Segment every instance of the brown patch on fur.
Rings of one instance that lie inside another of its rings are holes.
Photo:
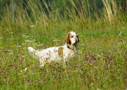
[[[70,39],[71,34],[69,33],[68,33],[65,38],[64,41],[68,43],[69,44],[71,44]]]
[[[63,55],[63,49],[64,48],[60,47],[58,49],[58,55],[61,55],[59,56]]]

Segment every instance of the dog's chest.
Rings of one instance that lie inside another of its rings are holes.
[[[70,58],[74,57],[76,53],[72,50],[68,49],[64,49],[63,52],[64,59]]]

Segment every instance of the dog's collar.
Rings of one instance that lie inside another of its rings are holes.
[[[70,46],[66,45],[68,46],[66,47],[70,49]]]
[[[67,48],[73,50],[75,49],[73,48],[68,44],[67,43]]]

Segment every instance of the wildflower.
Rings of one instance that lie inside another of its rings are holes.
[[[80,81],[83,81],[85,79],[80,79]]]
[[[3,73],[0,74],[3,75]]]
[[[2,42],[0,42],[0,45],[2,45]]]
[[[81,44],[83,46],[86,44]]]
[[[23,69],[26,71],[27,71],[27,68]]]
[[[47,66],[50,66],[50,64],[47,64]]]
[[[110,61],[110,64],[114,63],[112,62],[114,61]]]
[[[74,72],[74,68],[73,67],[72,74]]]
[[[104,59],[106,59],[106,56],[104,56]]]
[[[12,84],[14,84],[13,80],[11,83]]]
[[[20,72],[22,73],[24,71],[21,70]]]
[[[54,74],[52,77],[55,78]]]
[[[114,70],[117,72],[117,69]]]
[[[81,49],[84,50],[84,49],[85,48]]]
[[[110,67],[110,64],[107,66]]]
[[[100,55],[97,56],[100,57]]]
[[[67,71],[66,68],[64,72],[67,74]]]
[[[88,72],[85,74],[88,75]]]
[[[75,65],[77,66],[78,69],[79,67],[79,65]]]
[[[92,66],[94,64],[89,64]]]

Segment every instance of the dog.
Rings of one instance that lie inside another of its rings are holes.
[[[59,62],[63,60],[64,64],[71,58],[76,57],[74,56],[78,56],[78,48],[77,44],[79,43],[79,38],[75,32],[74,31],[70,31],[66,36],[64,40],[65,41],[65,45],[57,47],[51,47],[46,49],[36,50],[32,47],[28,47],[28,49],[29,53],[33,53],[35,57],[39,58],[40,62],[40,67],[42,67],[47,63],[55,62]]]

